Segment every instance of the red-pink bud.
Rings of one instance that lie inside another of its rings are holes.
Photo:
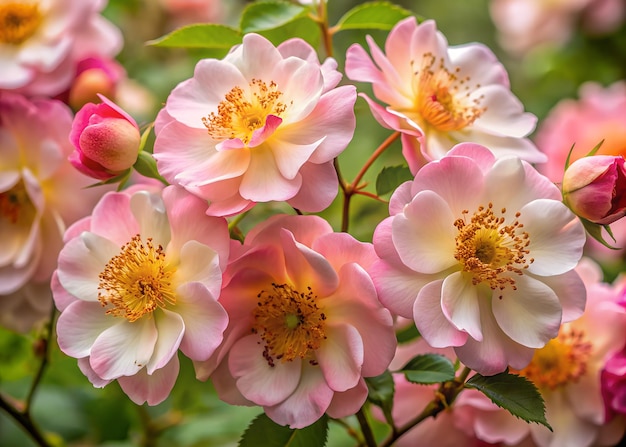
[[[87,103],[76,113],[70,134],[70,139],[76,149],[70,157],[70,161],[75,168],[87,175],[100,180],[106,180],[122,173],[133,166],[137,159],[141,138],[138,126],[134,119],[118,106],[100,94],[101,104]]]
[[[599,155],[586,157],[577,160],[569,166],[564,175],[562,188],[565,201],[575,214],[597,224],[607,225],[621,218],[626,215],[626,171],[624,158],[620,156]]]

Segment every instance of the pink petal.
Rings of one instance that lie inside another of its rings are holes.
[[[181,316],[177,313],[172,312],[165,309],[160,309],[153,312],[154,322],[158,335],[150,361],[146,366],[146,370],[148,375],[152,374],[157,370],[162,368],[175,356],[185,332],[185,325]]]
[[[118,324],[123,323],[123,321],[105,313],[105,309],[97,302],[87,302],[78,300],[71,303],[60,315],[57,322],[57,341],[61,350],[68,355],[77,358],[89,357],[92,346],[100,334],[112,326]]]
[[[295,196],[286,201],[289,205],[304,212],[319,212],[329,207],[337,195],[338,191],[338,180],[336,171],[332,162],[320,164],[305,163],[299,171],[302,179],[302,184]]]
[[[79,359],[77,363],[80,370],[88,379],[94,387],[98,388],[102,388],[107,385],[112,381],[110,380],[105,380],[99,377],[93,370],[89,362],[89,357],[84,357]]]
[[[138,373],[132,376],[119,377],[118,382],[123,390],[134,403],[141,405],[147,402],[148,405],[154,406],[164,401],[169,395],[175,384],[179,371],[179,361],[177,356],[173,356],[172,358],[164,367],[157,370],[152,374],[147,374],[145,369],[140,370]]]
[[[365,402],[368,394],[368,388],[363,379],[360,379],[356,386],[343,392],[334,392],[332,400],[326,412],[331,418],[344,418],[356,414]]]
[[[332,390],[342,392],[354,387],[361,377],[361,366],[363,362],[364,350],[363,342],[358,330],[349,324],[333,325],[328,324],[325,329],[326,338],[318,350],[316,350],[316,358],[323,373],[327,384]]]
[[[240,194],[245,198],[257,202],[278,201],[290,199],[297,193],[301,185],[301,177],[297,176],[293,179],[287,179],[282,176],[276,164],[272,151],[266,147],[257,147],[251,152],[250,163],[248,168],[242,179],[240,187]]]
[[[481,299],[487,299],[487,297],[479,293],[477,286],[472,284],[468,275],[462,272],[454,272],[445,278],[442,286],[441,295],[441,306],[446,317],[458,330],[467,332],[473,338],[478,341],[483,341],[483,336],[481,329],[480,314],[478,302]]]
[[[586,302],[586,289],[584,284],[577,272],[574,269],[561,275],[549,276],[537,278],[553,290],[559,299],[562,310],[562,321],[563,323],[575,320],[583,314]]]

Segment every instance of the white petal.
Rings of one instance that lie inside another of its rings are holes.
[[[471,337],[478,341],[482,341],[483,337],[481,327],[479,305],[478,300],[487,298],[479,294],[478,287],[471,283],[471,276],[465,273],[459,272],[455,272],[445,278],[442,287],[441,296],[441,304],[444,314],[453,325],[459,330],[467,332]]]
[[[179,314],[163,309],[154,311],[153,315],[158,335],[152,356],[146,367],[147,374],[150,375],[170,362],[172,358],[176,353],[183,337],[185,333],[185,325],[182,318]]]

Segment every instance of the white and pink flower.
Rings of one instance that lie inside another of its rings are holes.
[[[522,103],[511,93],[507,72],[489,48],[477,43],[449,47],[444,35],[437,30],[435,21],[429,20],[417,25],[415,17],[410,17],[398,23],[387,36],[384,54],[371,37],[367,38],[372,57],[359,45],[354,43],[347,51],[346,74],[352,80],[372,83],[374,96],[385,105],[379,104],[364,94],[360,94],[368,103],[374,116],[382,126],[402,133],[402,153],[414,174],[426,162],[441,158],[457,143],[468,141],[488,146],[497,157],[515,155],[531,163],[547,160],[527,137],[535,128],[536,116],[524,112]]]
[[[209,362],[196,362],[197,376],[201,379],[211,378],[221,399],[232,404],[262,406],[269,417],[279,424],[298,429],[312,424],[325,413],[332,417],[340,418],[355,414],[366,400],[367,390],[363,377],[375,376],[384,372],[394,354],[396,342],[390,313],[381,306],[371,279],[366,270],[376,259],[372,245],[358,241],[346,233],[335,233],[326,221],[316,216],[294,216],[276,215],[256,227],[247,235],[243,244],[232,247],[221,300],[229,315],[230,320],[223,345]]]
[[[99,14],[106,5],[107,0],[33,0],[31,1],[4,1],[0,3],[0,64],[0,89],[11,89],[28,96],[55,96],[68,89],[74,77],[79,62],[89,57],[111,58],[121,50],[122,38],[119,30]]]
[[[0,92],[0,324],[21,332],[29,330],[33,325],[44,320],[49,315],[52,304],[49,282],[56,265],[57,256],[63,245],[63,236],[66,226],[87,215],[105,190],[101,188],[86,188],[93,180],[77,172],[67,160],[73,149],[68,137],[72,122],[72,113],[66,105],[56,100],[39,100],[31,101],[20,95],[10,92]]]
[[[321,66],[313,48],[301,39],[288,40],[277,47],[260,35],[246,34],[241,45],[234,48],[223,60],[205,59],[197,64],[193,78],[182,82],[172,91],[155,124],[156,138],[154,152],[160,173],[171,183],[179,184],[210,203],[206,213],[213,215],[233,215],[251,208],[258,202],[285,201],[295,208],[312,212],[321,211],[331,203],[338,191],[338,180],[332,161],[350,143],[355,127],[354,106],[356,95],[354,86],[336,87],[341,77],[334,59],[327,59]]]
[[[562,202],[559,189],[530,165],[516,157],[505,157],[497,160],[486,147],[469,143],[456,145],[442,160],[429,163],[418,172],[414,180],[402,184],[390,198],[390,216],[375,229],[374,246],[381,259],[371,270],[382,303],[400,316],[413,319],[422,336],[433,347],[453,347],[462,363],[484,375],[502,372],[508,366],[523,368],[531,360],[534,350],[543,346],[557,334],[562,321],[570,321],[582,314],[585,303],[585,289],[574,268],[581,257],[586,233],[580,221]]]
[[[92,215],[81,220],[69,228],[65,236],[66,244],[60,254],[52,285],[55,302],[61,313],[57,324],[58,344],[63,352],[78,359],[81,370],[96,387],[102,387],[115,379],[134,402],[154,405],[166,399],[174,385],[179,369],[178,350],[193,360],[201,361],[209,358],[222,340],[228,317],[218,300],[229,249],[229,234],[225,219],[205,215],[205,203],[177,186],[169,186],[162,191],[162,195],[143,190],[106,194],[94,209]]]

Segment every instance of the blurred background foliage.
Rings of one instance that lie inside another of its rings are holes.
[[[76,360],[65,356],[59,351],[53,339],[49,347],[50,358],[48,368],[34,398],[33,419],[47,432],[52,445],[122,447],[137,445],[148,446],[234,446],[248,423],[262,411],[258,408],[233,407],[219,401],[210,384],[195,380],[191,363],[181,356],[181,372],[172,395],[163,403],[155,407],[133,405],[114,382],[103,389],[94,389],[77,367]],[[422,17],[435,19],[439,28],[453,45],[477,41],[488,45],[508,69],[512,89],[528,111],[543,119],[551,108],[562,98],[576,98],[578,87],[586,81],[596,81],[604,85],[626,78],[626,26],[607,36],[590,36],[577,32],[565,47],[540,50],[527,57],[513,57],[498,46],[495,26],[489,16],[489,0],[397,0],[398,4]],[[145,124],[152,121],[171,90],[177,83],[192,76],[194,64],[202,57],[222,57],[225,51],[189,50],[153,47],[144,44],[172,30],[174,26],[158,0],[110,0],[104,15],[123,30],[125,46],[118,59],[127,70],[129,78],[148,93],[134,98],[134,116]],[[24,400],[41,360],[41,333],[35,331],[25,337],[0,328],[0,392]],[[346,179],[353,179],[366,157],[390,134],[374,121],[365,102],[360,98],[356,104],[357,130],[354,140],[340,158],[340,167]],[[370,241],[374,227],[387,215],[387,204],[357,195],[353,200],[351,233],[361,240]],[[342,70],[347,47],[355,42],[364,45],[366,34],[371,34],[382,46],[387,32],[343,31],[334,37],[334,54]],[[0,445],[4,447],[29,447],[35,445],[4,412],[0,412]],[[365,177],[372,192],[377,173],[385,166],[403,164],[398,141],[391,150],[378,160]],[[240,0],[221,1],[222,23],[237,27],[239,14],[246,3]],[[241,224],[244,230],[281,209],[282,205],[268,204],[256,207],[254,213]],[[350,0],[329,0],[329,21],[332,26],[343,13],[362,2]],[[355,445],[343,426],[331,422],[329,446]],[[323,214],[335,228],[339,228],[340,204],[338,200]],[[359,91],[368,92],[368,86],[358,85]]]

